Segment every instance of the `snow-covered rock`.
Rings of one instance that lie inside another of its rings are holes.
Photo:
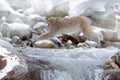
[[[16,36],[14,36],[13,35],[12,40],[11,42],[17,44],[19,44],[21,41],[20,37]]]
[[[13,10],[13,8],[4,0],[0,0],[0,11],[7,11],[12,12]]]
[[[92,24],[92,25],[96,25],[97,26],[106,28],[110,29],[114,29],[116,22],[114,10],[111,8],[115,3],[120,3],[120,0],[77,0],[79,1],[70,0],[70,5],[69,16],[77,16],[81,15],[88,16],[91,18],[93,23]]]
[[[38,23],[41,22],[45,22],[46,21],[46,17],[43,17],[37,14],[28,14],[30,15],[26,15],[26,17],[22,19],[24,23],[28,24],[29,25],[32,27]],[[25,21],[26,22],[24,22],[24,21]]]
[[[112,56],[110,61],[108,61],[105,63],[106,69],[103,73],[103,80],[119,80],[120,78],[119,79],[120,75],[120,51],[117,51],[119,52],[115,52],[117,53]],[[110,62],[111,62],[111,63],[110,64]],[[106,67],[106,65],[107,65],[107,66]],[[109,67],[109,68],[108,69],[108,67]]]
[[[15,9],[25,9],[30,7],[30,0],[6,0],[9,4],[11,6]]]
[[[118,3],[120,2],[120,0],[77,0],[79,1],[70,0],[70,6],[69,4],[70,8],[69,15],[72,16],[84,15],[87,16],[95,14],[93,13],[96,12],[101,12],[105,11],[110,8],[113,4]]]
[[[86,40],[85,43],[86,44],[90,47],[98,47],[98,43],[94,41],[90,41]]]
[[[74,49],[76,47],[72,44],[74,43],[70,40],[68,40],[65,44],[67,49]]]
[[[52,41],[48,40],[41,40],[36,42],[35,43],[35,47],[40,48],[55,48],[56,47],[54,43]]]
[[[16,80],[27,73],[27,68],[23,63],[22,65],[23,61],[21,64],[20,59],[20,58],[9,51],[7,49],[0,47],[0,79],[3,80],[8,79],[12,79]]]
[[[109,11],[99,12],[95,12],[92,16],[91,14],[92,25],[93,25],[105,28],[109,29],[113,29],[111,30],[115,29],[116,23],[116,21],[115,16],[116,16],[114,12],[115,11],[110,10]]]
[[[3,23],[1,29],[1,33],[2,31],[3,36],[7,37],[11,37],[10,38],[14,36],[19,36],[21,39],[26,40],[24,39],[29,39],[31,37],[32,31],[31,27],[29,25],[21,23]]]
[[[0,16],[9,16],[11,14],[18,17],[22,17],[25,16],[17,12],[4,0],[0,0]]]
[[[28,9],[27,12],[34,13],[36,13],[42,16],[47,16],[45,17],[54,16],[64,16],[68,14],[69,8],[69,0],[63,0],[59,1],[55,0],[43,0],[45,1],[41,0],[30,0],[29,3],[30,1],[31,8]]]
[[[41,34],[48,31],[47,23],[43,22],[39,22],[33,26],[33,28],[36,32],[37,34]]]
[[[58,3],[58,0],[51,0],[53,4],[53,7],[51,11],[51,15],[56,16],[62,16],[60,17],[68,15],[69,7],[69,0],[60,0]]]
[[[120,49],[120,42],[112,42],[106,41],[105,46],[109,47],[112,46],[116,47]]]
[[[69,15],[72,16],[84,15],[87,16],[92,14],[96,11],[105,11],[105,1],[101,0],[95,0],[97,1],[93,0],[79,0],[76,2],[72,0],[70,2],[70,8]]]
[[[78,43],[77,46],[79,48],[88,48],[89,46],[85,43]]]
[[[0,46],[2,46],[4,48],[9,49],[13,49],[13,46],[8,42],[4,40],[0,39]]]

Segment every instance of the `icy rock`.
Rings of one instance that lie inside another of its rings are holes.
[[[7,60],[3,60],[4,56],[0,56],[0,70],[4,68],[5,67],[7,62],[5,61]]]
[[[43,16],[53,16],[51,15],[56,16],[64,16],[68,14],[69,8],[69,0],[62,0],[58,2],[57,0],[43,0],[45,1],[41,0],[34,0],[36,1],[32,0],[19,0],[21,1],[16,0],[10,1],[12,0],[6,0],[10,5],[11,6],[15,9],[23,9],[27,10],[27,14],[32,13],[36,13]]]
[[[119,52],[118,52],[110,58],[112,59],[112,60],[105,62],[105,67],[107,70],[114,69],[120,69],[120,67],[119,62],[120,64]]]
[[[116,54],[111,57],[112,61],[114,61],[117,65],[118,63],[119,68],[120,66],[120,52],[119,50]]]
[[[86,44],[90,47],[98,47],[98,43],[94,41],[87,41],[89,40],[85,41],[85,45]]]
[[[23,14],[25,15],[29,15],[34,14],[34,9],[33,8],[29,8],[27,9],[22,11]]]
[[[11,38],[5,37],[0,37],[0,39],[5,40],[3,41],[11,42],[13,40]]]
[[[120,42],[107,42],[105,43],[107,47],[113,46],[119,48],[120,48]]]
[[[11,43],[12,41],[12,43],[16,43],[16,44],[21,42],[21,41],[20,37],[16,36],[13,36],[12,39]]]
[[[36,24],[33,26],[33,28],[36,32],[36,33],[40,35],[41,34],[45,32],[47,32],[47,24],[44,22],[40,22]]]
[[[120,3],[120,1],[118,0],[81,0],[73,1],[75,0],[70,0],[70,5],[69,16],[77,16],[81,15],[88,16],[93,19],[92,20],[92,21],[94,25],[110,29],[114,29],[115,23],[116,19],[115,21],[115,16],[114,12],[111,8],[111,6],[112,6],[116,3]]]
[[[75,46],[74,46],[72,41],[70,40],[69,40],[65,43],[66,47],[66,48],[71,49],[75,48]]]
[[[45,22],[46,21],[46,17],[43,17],[37,14],[30,14],[25,16],[27,17],[22,19],[24,20],[22,21],[26,21],[24,22],[32,27],[38,23],[41,22]]]
[[[58,48],[62,48],[65,47],[65,46],[60,39],[59,39],[55,37],[51,39],[50,40],[55,43],[55,44]]]
[[[120,80],[120,69],[114,69],[116,70],[113,69],[109,69],[111,70],[106,70],[104,71],[102,77],[103,75],[103,79],[101,80]]]
[[[118,0],[77,0],[79,1],[70,0],[70,9],[69,14],[70,16],[74,16],[83,15],[88,16],[92,15],[96,12],[103,12],[109,9],[110,9],[110,7],[116,3],[119,3],[120,1]]]
[[[79,48],[87,48],[89,46],[87,44],[83,43],[78,43],[77,46]]]
[[[29,25],[21,23],[3,23],[1,29],[1,33],[2,31],[3,36],[7,37],[11,37],[10,38],[14,36],[18,36],[23,40],[29,39],[31,37],[32,31],[32,30]]]
[[[0,80],[12,80],[10,79],[14,80],[18,80],[22,77],[27,73],[27,68],[25,62],[19,57],[15,55],[11,52],[10,53],[7,49],[0,47]]]
[[[13,8],[4,0],[0,0],[0,11],[4,11],[2,12],[6,11],[9,12],[13,11]],[[3,15],[4,15],[4,14],[3,13]]]
[[[115,53],[111,58],[111,60],[106,62],[105,65],[107,69],[107,71],[106,69],[103,73],[103,80],[107,80],[105,79],[110,80],[119,80],[120,78],[120,51],[118,51],[117,53],[116,51],[116,55]],[[112,69],[107,68],[109,67]]]
[[[116,47],[120,49],[120,42],[113,42],[111,46],[112,46]]]
[[[59,37],[63,43],[66,43],[69,39],[71,41],[73,45],[75,45],[79,43],[79,39],[78,35],[69,34],[71,35],[67,34],[61,34],[63,35]]]
[[[86,16],[91,15],[96,11],[105,11],[105,1],[101,1],[97,0],[98,1],[92,0],[86,0],[82,1],[84,0],[79,0],[76,2],[73,0],[71,0],[70,3],[70,8],[69,15],[72,16],[85,15]]]
[[[55,44],[51,41],[49,40],[43,40],[35,42],[35,47],[40,48],[56,48]]]
[[[95,12],[91,17],[93,23],[91,24],[97,26],[108,29],[113,29],[111,30],[115,29],[116,20],[115,17],[115,13],[111,10],[107,10],[109,11],[99,12]]]
[[[37,14],[30,14],[28,17],[32,20],[38,22],[38,21],[41,22],[45,22],[46,21],[46,17],[43,17]]]
[[[30,7],[30,1],[28,0],[11,0],[13,1],[9,0],[6,0],[9,4],[11,6],[15,9],[25,9]]]
[[[120,69],[119,67],[115,62],[111,61],[107,61],[105,64],[105,67],[108,69]]]
[[[62,0],[58,2],[57,0],[51,0],[53,4],[53,7],[51,11],[51,15],[57,16],[61,16],[62,17],[68,15],[69,7],[69,0]]]
[[[13,49],[13,46],[8,42],[4,40],[0,39],[0,46],[1,46],[7,49]]]
[[[0,0],[0,17],[4,17],[3,16],[7,17],[7,21],[13,22],[12,21],[16,18],[23,18],[24,16],[24,15],[20,13],[15,11],[5,0]]]
[[[8,16],[10,13],[9,11],[2,11],[2,10],[0,10],[0,18],[2,18],[3,16]],[[2,20],[2,19],[1,19]]]
[[[58,2],[57,0],[46,0],[42,1],[42,0],[41,1],[39,0],[33,1],[35,0],[31,0],[31,5],[34,12],[40,15],[48,17],[51,16],[64,16],[68,14],[69,8],[69,0],[62,0]]]

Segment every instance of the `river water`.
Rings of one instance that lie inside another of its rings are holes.
[[[35,59],[49,62],[52,66],[50,67],[44,66],[46,67],[41,67],[39,73],[40,71],[40,74],[41,80],[101,80],[101,76],[102,76],[104,62],[109,60],[111,56],[115,54],[115,53],[119,50],[113,47],[111,48],[106,48],[98,49],[94,48],[86,49],[78,48],[80,49],[48,49],[31,49],[29,48],[24,50],[24,55],[35,58]]]

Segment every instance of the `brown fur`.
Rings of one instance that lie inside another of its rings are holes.
[[[32,41],[34,41],[46,39],[48,39],[52,37],[57,34],[61,34],[75,31],[79,29],[81,29],[82,32],[87,39],[96,41],[100,41],[99,38],[98,34],[97,34],[93,31],[91,26],[87,18],[82,16],[76,16],[78,17],[65,18],[55,17],[51,17],[47,20],[49,31],[48,29],[48,33],[43,34],[37,38]],[[103,34],[103,39],[110,41],[119,41],[119,40],[116,35],[117,34],[111,31],[105,32],[106,31],[101,31],[102,36]],[[110,33],[111,35],[109,35]],[[113,36],[111,36],[112,34]],[[114,40],[113,38],[114,37]]]

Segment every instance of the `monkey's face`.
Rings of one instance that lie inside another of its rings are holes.
[[[56,17],[52,17],[48,18],[47,22],[49,26],[51,24],[52,24],[56,22]]]
[[[47,19],[47,21],[49,32],[51,29],[52,31],[56,23],[56,17],[51,17]]]
[[[61,18],[59,17],[51,17],[49,18],[48,18],[47,22],[49,27],[49,25],[53,25],[58,24],[58,23]]]

